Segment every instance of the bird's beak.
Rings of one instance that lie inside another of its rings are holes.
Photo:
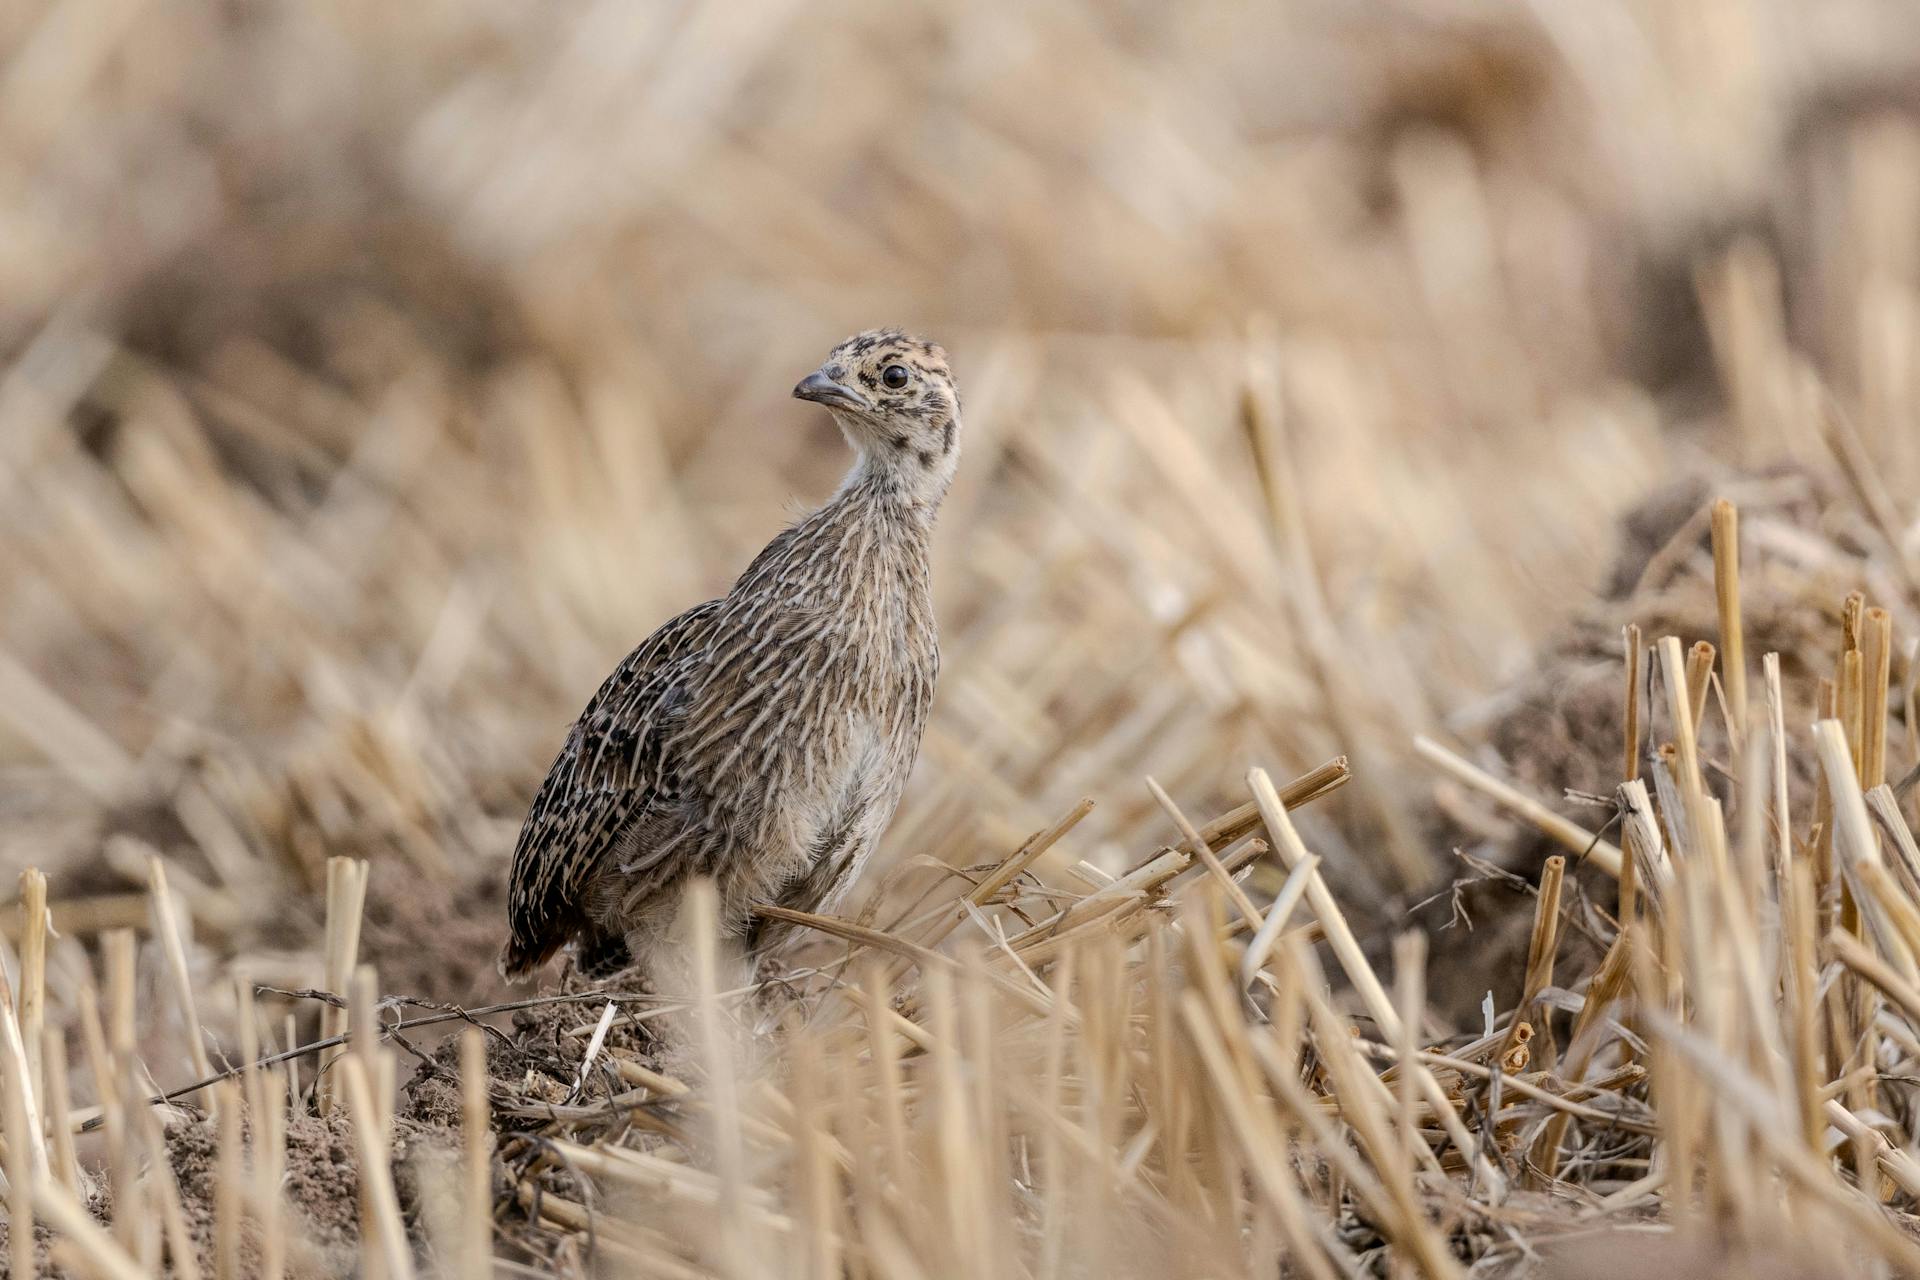
[[[837,407],[861,410],[871,409],[871,402],[858,392],[828,377],[824,371],[815,371],[795,386],[792,393],[795,398],[816,402],[832,408]]]

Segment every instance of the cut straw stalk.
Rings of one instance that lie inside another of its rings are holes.
[[[54,936],[85,937],[118,928],[137,928],[146,926],[151,921],[151,896],[146,891],[87,895],[48,901],[49,932]],[[21,937],[19,923],[8,917],[5,927],[9,939],[17,940]]]
[[[1736,744],[1744,744],[1749,718],[1743,615],[1741,596],[1738,510],[1733,503],[1723,498],[1714,503],[1711,516],[1711,531],[1716,599],[1719,616],[1723,673],[1732,722],[1731,737]]]
[[[1278,1156],[1285,1150],[1284,1137],[1265,1109],[1255,1106],[1250,1097],[1253,1093],[1236,1074],[1219,1033],[1206,1013],[1206,1002],[1193,990],[1182,995],[1180,1011],[1192,1043],[1198,1052],[1218,1102],[1230,1120],[1227,1130],[1237,1141],[1258,1186],[1284,1230],[1301,1216],[1296,1207],[1302,1198],[1292,1169]],[[1294,1260],[1314,1276],[1332,1276],[1324,1255],[1305,1232],[1292,1230]]]
[[[1029,837],[1015,853],[982,879],[965,898],[975,906],[985,906],[994,896],[1024,873],[1094,809],[1094,800],[1084,797],[1059,820]],[[954,911],[940,917],[919,942],[929,948],[936,946],[967,917],[965,911]]]
[[[1174,821],[1184,837],[1183,846],[1196,855],[1249,926],[1258,932],[1262,924],[1261,913],[1227,871],[1206,840],[1181,811],[1156,780],[1149,776],[1146,781],[1149,790],[1155,799]]]
[[[1400,1061],[1412,1061],[1420,1053],[1419,1034],[1426,1010],[1425,972],[1427,952],[1425,934],[1409,931],[1395,938],[1395,991],[1400,1035],[1394,1046]],[[1416,1127],[1417,1099],[1413,1073],[1401,1072],[1395,1099],[1398,1108],[1397,1127],[1402,1151],[1395,1163],[1412,1173],[1415,1149],[1422,1141]]]
[[[516,1191],[516,1199],[522,1208],[558,1230],[589,1238],[612,1259],[627,1265],[629,1274],[664,1280],[713,1280],[711,1270],[691,1265],[670,1253],[657,1235],[591,1212],[586,1206],[549,1191],[538,1190],[532,1182],[521,1182]]]
[[[1873,607],[1866,610],[1862,637],[1863,681],[1862,690],[1863,706],[1861,786],[1869,790],[1886,782],[1887,769],[1887,735],[1893,646],[1890,614],[1885,608]]]
[[[874,928],[836,917],[821,915],[768,904],[758,904],[753,909],[754,914],[763,918],[803,926],[833,937],[913,960],[924,973],[951,965],[953,961],[942,952],[934,951]],[[1035,1012],[1044,1014],[1047,1010],[1047,998],[1029,986],[1016,982],[1005,974],[989,970],[986,977],[998,988]]]
[[[200,1023],[185,943],[169,887],[165,866],[159,855],[153,854],[148,859],[148,880],[152,903],[154,930],[165,957],[188,1043],[189,1053],[197,1077],[204,1078],[213,1073],[205,1045],[205,1037]]]
[[[256,1069],[259,1103],[249,1110],[253,1127],[252,1150],[252,1199],[260,1247],[259,1272],[261,1280],[281,1280],[286,1264],[286,1242],[284,1238],[281,1183],[286,1167],[287,1092],[278,1086],[273,1069]]]
[[[1903,778],[1903,783],[1910,787],[1916,779],[1920,779],[1920,638],[1908,643],[1906,652],[1907,678],[1903,701],[1903,722],[1905,726],[1912,771]]]
[[[392,1178],[389,1161],[391,1152],[386,1137],[385,1106],[377,1099],[361,1053],[344,1054],[336,1063],[335,1070],[340,1073],[353,1120],[354,1137],[359,1154],[363,1200],[372,1210],[371,1218],[362,1225],[371,1236],[387,1280],[410,1280],[413,1274],[411,1253]]]
[[[1636,779],[1622,784],[1616,793],[1622,816],[1623,846],[1633,860],[1635,885],[1644,885],[1650,891],[1640,898],[1657,916],[1664,910],[1666,895],[1673,877],[1673,869],[1660,823],[1644,780]]]
[[[1843,655],[1836,679],[1836,713],[1844,728],[1857,779],[1864,776],[1865,756],[1865,661],[1863,652],[1857,648],[1849,648]]]
[[[260,1027],[252,980],[241,970],[233,974],[234,1005],[242,1068],[242,1078],[248,1110],[257,1114],[261,1109],[260,1092],[263,1086],[263,1076],[258,1064],[260,1053]]]
[[[1900,974],[1849,933],[1837,929],[1828,934],[1826,941],[1828,949],[1842,964],[1878,989],[1897,1005],[1915,1027],[1920,1027],[1920,986]]]
[[[46,877],[36,868],[27,868],[20,876],[21,914],[20,937],[20,1034],[29,1065],[29,1096],[38,1100],[45,1097],[43,1065],[42,1033],[45,1021],[46,948],[49,924]]]
[[[327,863],[324,975],[325,989],[337,995],[345,993],[357,965],[358,946],[369,866],[365,861],[333,856]],[[344,1050],[338,1047],[324,1051],[317,1066],[316,1097],[321,1115],[329,1114],[335,1102],[335,1088],[329,1067]],[[321,1031],[323,1040],[345,1035],[347,1024],[347,1009],[329,1003],[321,1010]]]
[[[1622,777],[1625,783],[1636,782],[1640,776],[1641,760],[1641,686],[1645,648],[1641,630],[1637,624],[1630,624],[1623,628],[1625,667],[1624,752]],[[1637,916],[1639,893],[1637,867],[1628,840],[1623,836],[1621,843],[1623,856],[1616,880],[1616,917],[1624,930]]]
[[[33,1154],[37,1137],[37,1119],[27,1098],[31,1087],[24,1057],[11,1052],[11,1043],[19,1035],[10,1003],[0,1010],[0,1020],[4,1020],[9,1045],[0,1055],[0,1131],[5,1137],[4,1168],[7,1184],[10,1268],[11,1276],[33,1276],[37,1270],[35,1259],[33,1189],[36,1181]]]
[[[1290,952],[1296,966],[1307,976],[1301,991],[1315,1033],[1314,1044],[1321,1050],[1335,1089],[1338,1116],[1353,1129],[1368,1154],[1378,1176],[1382,1206],[1389,1233],[1418,1263],[1428,1276],[1453,1277],[1463,1274],[1436,1233],[1417,1194],[1413,1167],[1395,1158],[1405,1152],[1393,1133],[1394,1096],[1364,1064],[1353,1038],[1353,1027],[1327,1001],[1317,965],[1303,947]],[[1407,1064],[1418,1092],[1426,1093],[1425,1082],[1435,1079],[1424,1063]],[[1427,1104],[1443,1122],[1452,1109],[1450,1104],[1435,1105],[1430,1097]],[[1414,1154],[1431,1160],[1431,1153],[1424,1142],[1414,1144]],[[1409,1034],[1395,1017],[1392,1032],[1405,1040]]]
[[[33,1073],[21,1032],[15,995],[5,973],[4,966],[0,966],[0,1070],[6,1072],[9,1106],[19,1106],[18,1124],[7,1130],[9,1159],[23,1159],[34,1174],[44,1174],[49,1167],[41,1120],[39,1101],[33,1093]]]
[[[830,1128],[832,1115],[827,1097],[828,1080],[819,1037],[800,1035],[792,1043],[792,1109],[787,1118],[796,1169],[795,1199],[799,1202],[801,1273],[810,1280],[837,1280],[847,1274],[843,1253],[846,1245],[844,1189]]]
[[[1077,933],[1083,936],[1112,927],[1160,898],[1170,885],[1193,867],[1194,857],[1178,849],[1167,848],[1154,858],[1139,865],[1120,878],[1101,885],[1095,892],[1073,901],[1055,915],[1015,935],[1008,941],[1017,952],[1030,959],[1057,951],[1067,938]],[[1220,861],[1230,876],[1268,850],[1265,841],[1250,838]],[[1244,925],[1244,918],[1236,916],[1235,926]]]
[[[242,1209],[245,1186],[242,1094],[240,1085],[227,1079],[214,1087],[217,1144],[215,1194],[215,1274],[218,1280],[241,1280],[240,1244],[244,1228]]]
[[[261,1066],[261,1025],[252,982],[243,972],[234,974],[234,1000],[242,1061],[241,1084],[250,1131],[250,1177],[244,1189],[254,1217],[258,1252],[255,1272],[261,1280],[281,1280],[285,1267],[285,1243],[281,1236],[281,1180],[285,1165],[285,1118],[288,1095],[272,1069]]]
[[[555,1138],[553,1150],[568,1165],[597,1177],[653,1192],[689,1206],[711,1209],[721,1207],[728,1194],[719,1175],[686,1163],[612,1144],[589,1145]],[[747,1188],[742,1210],[759,1226],[784,1235],[796,1231],[797,1223],[790,1217],[777,1211],[778,1197],[768,1188]]]
[[[1118,878],[1107,880],[1093,893],[1073,900],[1056,913],[1007,940],[1021,958],[1033,963],[1056,954],[1076,936],[1084,938],[1134,919],[1173,881],[1192,867],[1195,857],[1184,840],[1179,847],[1165,847]],[[1249,803],[1199,828],[1199,834],[1206,843],[1221,847],[1243,841],[1237,849],[1219,860],[1230,875],[1268,850],[1264,842],[1244,838],[1259,821],[1256,807]],[[1338,787],[1348,775],[1343,757],[1288,785],[1287,795],[1299,795],[1303,804]],[[960,904],[959,918],[969,918],[972,894]],[[895,940],[873,943],[906,953]]]
[[[187,1221],[178,1184],[171,1162],[165,1133],[156,1112],[148,1108],[130,1105],[129,1112],[145,1150],[147,1165],[146,1183],[153,1201],[157,1203],[171,1266],[177,1280],[200,1280],[196,1242]],[[127,1083],[130,1104],[134,1090],[132,1081]]]
[[[642,1086],[657,1096],[668,1098],[680,1097],[690,1092],[690,1086],[675,1078],[663,1074],[648,1067],[622,1052],[616,1052],[612,1057],[613,1070],[627,1083]],[[894,1014],[896,1022],[904,1021]]]
[[[491,1174],[492,1150],[491,1113],[488,1096],[489,1079],[484,1031],[471,1025],[462,1031],[460,1049],[463,1129],[462,1237],[460,1241],[459,1274],[463,1280],[488,1280],[492,1269],[492,1197]]]
[[[1898,882],[1884,863],[1861,863],[1855,869],[1855,873],[1865,892],[1870,895],[1898,936],[1907,954],[1920,958],[1920,909],[1911,893]]]
[[[120,1181],[128,1165],[128,1139],[119,1078],[115,1070],[116,1059],[101,1019],[98,998],[91,982],[81,984],[78,1007],[86,1054],[95,1090],[101,1109],[101,1124],[104,1129],[108,1168],[116,1195],[114,1225],[116,1236],[125,1242],[126,1224],[132,1221],[136,1205],[132,1198],[132,1190]],[[128,1198],[123,1202],[119,1197],[123,1194]]]
[[[1332,948],[1376,1023],[1394,1040],[1399,1036],[1398,1015],[1364,955],[1333,895],[1318,872],[1309,868],[1307,896]],[[1469,1156],[1488,1196],[1496,1203],[1504,1196],[1505,1180],[1467,1131],[1429,1069],[1417,1067],[1422,1095],[1435,1111],[1456,1147]],[[1255,768],[1247,779],[1279,857],[1291,868],[1306,864],[1310,857],[1266,772]]]
[[[1281,801],[1289,811],[1296,810],[1341,788],[1351,781],[1352,775],[1347,757],[1343,755],[1332,759],[1281,787],[1279,793]],[[1200,827],[1199,834],[1213,848],[1227,848],[1261,825],[1262,819],[1258,805],[1250,800]],[[1130,869],[1129,876],[1150,864],[1161,861],[1169,852],[1190,860],[1193,850],[1184,839],[1179,845],[1163,848]],[[1188,862],[1182,861],[1179,866],[1184,870]]]
[[[1622,637],[1625,662],[1625,687],[1623,779],[1629,781],[1639,778],[1642,740],[1641,715],[1641,688],[1645,647],[1641,628],[1636,624],[1628,624],[1623,629]]]
[[[1567,1094],[1604,1095],[1623,1084],[1634,1083],[1645,1078],[1645,1070],[1631,1063],[1611,1074],[1607,1080],[1568,1087],[1565,1094],[1552,1092],[1541,1082],[1552,1083],[1552,1074],[1538,1071],[1522,1076],[1456,1055],[1423,1050],[1415,1056],[1426,1065],[1490,1082],[1498,1075],[1502,1091],[1510,1090],[1569,1119],[1578,1118],[1619,1130],[1653,1135],[1659,1131],[1655,1126],[1623,1117],[1620,1113],[1582,1103]],[[1395,1080],[1404,1077],[1397,1073],[1397,1064],[1405,1060],[1403,1052],[1393,1046],[1363,1041],[1357,1047],[1396,1064]],[[1417,1119],[1426,1108],[1416,1108]]]
[[[1701,830],[1697,810],[1697,799],[1704,787],[1698,754],[1697,735],[1698,718],[1694,713],[1692,667],[1683,655],[1680,640],[1672,635],[1661,638],[1657,646],[1661,661],[1663,681],[1668,694],[1668,712],[1673,731],[1678,770],[1676,777],[1688,806],[1688,819],[1693,836],[1687,842],[1689,847],[1697,847]]]
[[[1863,1143],[1869,1147],[1879,1168],[1910,1196],[1920,1196],[1920,1163],[1909,1153],[1892,1145],[1885,1137],[1860,1117],[1837,1102],[1829,1099],[1823,1106],[1821,1114],[1852,1141]]]
[[[714,1155],[721,1191],[721,1231],[713,1259],[729,1270],[739,1270],[753,1254],[744,1209],[747,1196],[745,1147],[740,1115],[739,1056],[730,1023],[720,1001],[720,942],[717,893],[711,881],[699,878],[688,891],[680,920],[688,935],[683,942],[690,952],[695,1042],[707,1074],[707,1087],[713,1104],[710,1114]]]
[[[1736,1064],[1730,1063],[1712,1047],[1677,1026],[1666,1013],[1650,1008],[1646,1015],[1664,1041],[1675,1049],[1676,1068],[1689,1068],[1714,1084],[1719,1101],[1746,1117],[1750,1131],[1796,1185],[1838,1213],[1847,1222],[1874,1242],[1880,1252],[1902,1269],[1920,1271],[1920,1247],[1885,1215],[1885,1211],[1833,1176],[1831,1166],[1787,1140],[1773,1113],[1772,1098]]]
[[[110,1235],[96,1224],[70,1192],[50,1181],[41,1181],[33,1185],[33,1206],[71,1247],[77,1262],[99,1280],[147,1280],[149,1273]],[[15,1271],[16,1275],[32,1274],[30,1266],[27,1272]],[[22,1219],[14,1217],[15,1231]]]
[[[1585,856],[1607,873],[1616,877],[1620,876],[1622,856],[1619,848],[1554,812],[1541,803],[1471,764],[1441,744],[1424,736],[1415,736],[1414,743],[1416,752],[1451,776],[1486,795],[1500,805],[1533,823],[1539,830],[1577,855]]]
[[[1498,1055],[1503,1061],[1514,1047],[1524,1020],[1528,1018],[1542,991],[1551,984],[1559,938],[1560,900],[1566,860],[1558,855],[1546,859],[1536,895],[1536,907],[1523,979],[1522,996],[1515,1009]],[[1552,1046],[1551,1035],[1541,1038],[1541,1053],[1549,1056]]]
[[[1319,857],[1312,855],[1291,869],[1286,880],[1270,905],[1260,927],[1250,941],[1241,959],[1239,974],[1241,990],[1250,993],[1257,975],[1282,939],[1282,932],[1303,898],[1320,865]]]
[[[846,1237],[844,1222],[845,1211],[841,1171],[830,1130],[832,1124],[822,1038],[801,1033],[791,1040],[791,1106],[782,1117],[789,1129],[788,1144],[793,1150],[800,1236],[800,1265],[796,1271],[809,1280],[834,1280],[847,1274],[843,1254]]]
[[[1887,838],[1895,855],[1894,861],[1907,894],[1914,902],[1920,902],[1920,846],[1907,822],[1892,788],[1884,784],[1872,788],[1865,797],[1867,805]]]
[[[394,1074],[391,1052],[381,1046],[377,1022],[378,978],[372,965],[359,965],[351,976],[348,1008],[349,1044],[335,1068],[351,1062],[366,1085],[366,1097],[353,1103],[352,1121],[356,1130],[375,1151],[390,1152]],[[364,1280],[405,1280],[404,1273],[391,1270],[392,1232],[378,1182],[363,1176],[360,1184],[362,1273]]]
[[[47,1028],[43,1034],[43,1078],[46,1082],[45,1105],[45,1120],[50,1149],[50,1165],[53,1175],[67,1190],[76,1192],[82,1187],[76,1153],[67,1074],[69,1064],[64,1030],[58,1026]]]
[[[1788,1026],[1796,1108],[1800,1125],[1800,1136],[1808,1152],[1821,1155],[1824,1126],[1819,1113],[1823,1059],[1817,990],[1820,962],[1816,947],[1819,919],[1819,908],[1813,868],[1804,860],[1792,861],[1787,880],[1781,885],[1784,943],[1783,951],[1785,1015]]]
[[[1845,854],[1843,866],[1848,868],[1862,861],[1879,862],[1881,857],[1877,834],[1870,819],[1865,799],[1856,774],[1851,750],[1844,727],[1837,720],[1820,721],[1815,727],[1816,745],[1833,802],[1837,841],[1835,850]]]
[[[1696,737],[1700,733],[1708,698],[1716,653],[1713,645],[1706,641],[1698,641],[1688,653],[1685,680],[1692,731]]]
[[[1793,840],[1790,814],[1784,694],[1779,653],[1769,652],[1762,659],[1768,711],[1768,733],[1771,750],[1771,817],[1775,838],[1774,873],[1781,886],[1785,885],[1792,856]],[[1758,804],[1758,797],[1744,797],[1746,803]]]

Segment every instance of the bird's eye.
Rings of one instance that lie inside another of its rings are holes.
[[[895,364],[887,367],[882,374],[882,382],[889,390],[900,390],[908,384],[910,376],[908,370],[902,365]]]

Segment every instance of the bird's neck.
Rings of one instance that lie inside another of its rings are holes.
[[[901,600],[930,601],[929,574],[933,526],[940,497],[916,495],[896,474],[863,461],[856,463],[832,499],[792,529],[792,551],[803,559],[831,567],[831,574],[850,588],[831,594],[860,608],[890,608]]]
[[[922,453],[883,446],[862,449],[844,479],[832,503],[856,503],[895,513],[906,521],[930,528],[951,484],[957,462],[958,446],[942,454]]]

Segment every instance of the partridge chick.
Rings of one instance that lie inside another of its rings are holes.
[[[855,453],[856,460],[831,501],[780,534],[759,553],[725,596],[693,607],[656,630],[609,676],[571,729],[523,827],[512,861],[509,901],[510,935],[499,965],[508,978],[522,978],[572,942],[585,969],[602,971],[633,959],[659,982],[677,963],[675,921],[688,883],[702,875],[716,882],[723,928],[752,956],[766,941],[753,929],[752,906],[767,902],[813,911],[833,909],[871,852],[896,807],[918,751],[939,665],[930,589],[930,535],[959,454],[959,401],[944,350],[937,345],[887,328],[844,340],[792,393],[827,408]]]

